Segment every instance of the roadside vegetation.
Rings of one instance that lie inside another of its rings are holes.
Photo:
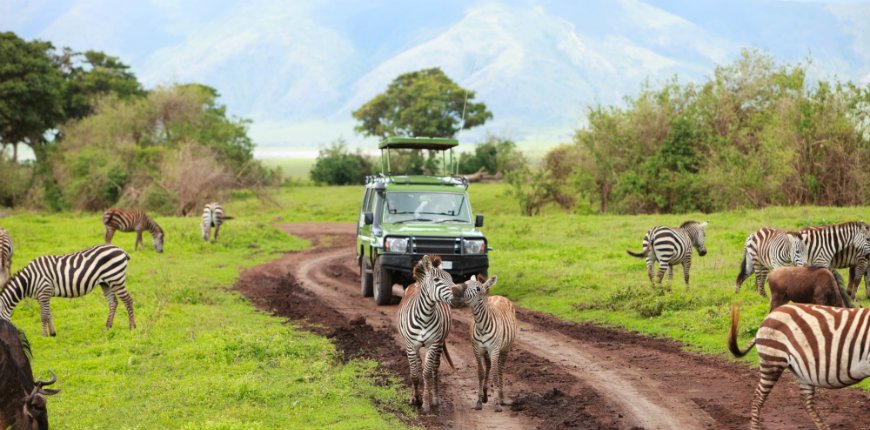
[[[345,364],[338,361],[333,344],[257,310],[230,288],[242,269],[277,258],[281,252],[302,249],[308,245],[275,229],[269,216],[253,216],[232,203],[227,209],[238,217],[224,226],[220,243],[205,243],[200,236],[197,218],[156,217],[166,232],[165,254],[154,253],[146,232],[146,250],[132,252],[135,234],[116,233],[114,243],[129,251],[128,288],[134,300],[137,328],[129,331],[122,306],[111,330],[104,329],[107,307],[99,290],[78,299],[53,299],[51,305],[58,337],[42,337],[37,301],[27,298],[15,308],[12,321],[30,337],[35,375],[46,379],[49,369],[57,373],[61,393],[50,398],[48,406],[52,428],[79,429],[188,428],[192,429],[357,428],[379,429],[405,427],[395,416],[382,410],[407,411],[397,386],[376,385],[372,378],[376,363],[358,360]],[[22,212],[0,219],[4,228],[13,236],[16,248],[13,269],[17,270],[39,255],[66,253],[102,242],[104,231],[97,213],[50,215]]]

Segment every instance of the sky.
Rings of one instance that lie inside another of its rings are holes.
[[[487,133],[512,138],[526,148],[546,148],[570,140],[591,106],[617,103],[637,92],[644,81],[655,85],[675,76],[684,83],[709,78],[716,65],[734,61],[745,47],[768,51],[779,63],[809,62],[810,77],[870,83],[870,3],[838,1],[720,0],[657,0],[567,1],[542,0],[413,2],[394,0],[347,1],[203,0],[178,1],[164,0],[5,0],[0,3],[0,31],[12,31],[26,39],[40,39],[81,51],[95,49],[121,58],[148,88],[176,83],[199,82],[215,87],[232,115],[253,119],[250,131],[259,158],[315,155],[317,150],[340,138],[360,148],[373,149],[376,142],[354,133],[351,112],[383,90],[398,74],[427,67],[441,67],[455,82],[476,92],[476,101],[483,101],[495,115],[485,126],[460,133],[462,143],[480,141]]]

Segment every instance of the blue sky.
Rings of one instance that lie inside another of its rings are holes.
[[[374,143],[354,134],[351,111],[380,91],[399,73],[426,67],[441,67],[455,80],[474,91],[494,112],[496,118],[482,129],[460,135],[462,141],[475,141],[488,132],[512,137],[528,147],[546,147],[569,140],[591,105],[618,103],[647,80],[655,84],[676,75],[683,81],[701,80],[710,75],[715,65],[733,61],[745,47],[768,50],[779,62],[799,62],[811,57],[810,76],[870,82],[870,4],[863,2],[636,0],[574,2],[549,0],[408,2],[395,0],[286,2],[270,0],[230,1],[7,0],[0,4],[0,29],[79,50],[96,49],[120,57],[148,87],[183,82],[201,82],[217,88],[231,113],[253,119],[251,131],[261,157],[294,153],[308,154],[340,137],[365,147]]]

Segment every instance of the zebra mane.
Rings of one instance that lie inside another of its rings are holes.
[[[695,225],[701,224],[698,222],[693,220],[689,220],[684,222],[680,225],[680,228],[685,228],[689,227],[694,224]]]
[[[412,270],[412,275],[416,280],[420,276],[424,276],[420,272],[422,269],[422,264],[421,266],[422,259],[417,262]],[[430,257],[430,262],[434,268],[440,267],[442,261],[440,256],[435,255],[435,256]]]

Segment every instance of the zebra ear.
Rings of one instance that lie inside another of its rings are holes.
[[[469,280],[470,281],[477,282],[477,280],[476,275],[472,275]]]
[[[488,291],[491,288],[496,284],[498,279],[496,274],[492,276],[492,277],[483,284],[483,288]]]
[[[705,228],[708,224],[708,222],[706,221],[700,224],[700,226],[701,228]]]

